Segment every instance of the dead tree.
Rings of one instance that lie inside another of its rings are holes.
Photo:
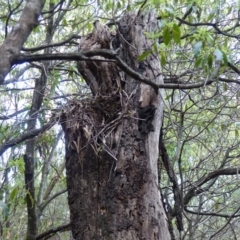
[[[100,239],[125,240],[137,240],[170,239],[169,231],[166,216],[160,196],[157,166],[159,151],[158,146],[163,114],[163,91],[155,89],[134,79],[117,67],[115,60],[107,59],[103,57],[94,57],[93,61],[82,61],[78,63],[79,71],[91,90],[93,97],[89,99],[71,101],[63,110],[61,119],[66,141],[66,167],[68,194],[68,200],[70,209],[73,238],[77,240]],[[98,21],[94,22],[94,29],[92,33],[81,39],[80,47],[81,51],[99,49],[111,49],[133,70],[157,83],[163,83],[158,55],[153,52],[142,61],[137,60],[143,53],[152,49],[152,42],[146,37],[145,32],[153,32],[157,30],[157,21],[155,16],[151,11],[142,16],[132,13],[127,14],[117,23],[115,33],[111,32],[109,28]]]

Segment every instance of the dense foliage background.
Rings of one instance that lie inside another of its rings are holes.
[[[27,224],[27,217],[31,204],[36,204],[38,228],[39,234],[59,226],[61,226],[51,239],[71,239],[70,232],[59,230],[69,230],[69,216],[66,191],[64,167],[64,140],[61,128],[56,119],[62,108],[70,99],[81,99],[90,97],[90,92],[78,72],[73,54],[77,54],[80,37],[92,32],[94,20],[99,19],[115,32],[118,19],[127,11],[143,11],[156,10],[158,17],[159,30],[154,34],[145,34],[154,41],[151,51],[147,51],[139,57],[139,61],[143,60],[153,51],[158,53],[163,72],[165,93],[163,99],[165,107],[164,114],[163,139],[173,171],[174,178],[168,177],[169,173],[159,157],[160,186],[167,211],[174,210],[173,178],[180,188],[182,203],[184,220],[184,232],[178,233],[175,218],[171,219],[177,239],[238,239],[240,222],[239,183],[240,149],[239,72],[240,5],[238,1],[177,0],[173,1],[151,0],[141,1],[85,0],[46,0],[39,20],[39,25],[34,28],[21,50],[21,56],[13,61],[14,65],[0,87],[0,152],[1,156],[0,167],[1,184],[0,189],[0,233],[2,239],[25,239]],[[1,11],[0,16],[0,43],[11,41],[7,37],[15,28],[26,4],[23,0],[0,0]],[[24,174],[27,167],[26,155],[31,147],[34,151],[34,188],[29,191],[25,189]],[[59,54],[52,58],[41,60],[50,54]],[[30,60],[29,55],[34,56],[34,61]],[[6,57],[1,55],[2,60]]]

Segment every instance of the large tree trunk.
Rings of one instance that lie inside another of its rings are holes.
[[[66,163],[68,194],[73,236],[76,240],[100,239],[129,240],[135,240],[170,239],[168,225],[159,190],[157,166],[159,137],[163,114],[162,92],[153,90],[150,86],[140,83],[119,70],[114,62],[103,62],[104,58],[98,56],[98,61],[79,62],[78,67],[80,72],[90,87],[94,97],[88,100],[74,100],[63,110],[62,121],[66,142]],[[141,17],[132,13],[126,15],[120,20],[116,33],[110,33],[108,27],[101,25],[99,21],[95,22],[93,33],[81,39],[80,50],[106,48],[113,48],[119,53],[119,57],[123,60],[134,70],[150,78],[157,83],[162,83],[161,71],[158,57],[153,53],[144,60],[138,63],[137,58],[144,52],[152,48],[152,42],[145,37],[144,32],[154,32],[157,28],[155,15],[150,12]]]

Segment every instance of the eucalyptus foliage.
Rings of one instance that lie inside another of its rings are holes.
[[[64,144],[60,125],[56,122],[47,126],[69,100],[76,98],[81,99],[90,97],[90,91],[79,74],[72,54],[77,54],[80,37],[92,32],[94,20],[98,19],[109,26],[113,31],[117,31],[117,22],[123,14],[129,11],[143,12],[153,10],[158,14],[158,31],[153,34],[146,32],[146,36],[154,41],[151,49],[147,49],[137,60],[142,61],[152,52],[158,53],[164,81],[165,96],[163,98],[165,107],[164,112],[163,139],[181,191],[184,221],[184,231],[178,232],[174,217],[171,219],[175,235],[180,239],[237,239],[240,234],[239,179],[240,134],[239,85],[240,68],[239,64],[240,6],[238,1],[214,0],[174,0],[170,1],[156,0],[135,1],[131,0],[91,0],[46,0],[38,20],[38,25],[35,25],[17,57],[12,62],[11,69],[0,86],[0,151],[1,155],[0,170],[1,183],[0,188],[0,231],[2,239],[24,239],[27,227],[26,194],[37,207],[38,234],[58,226],[69,224],[64,167]],[[7,1],[0,0],[1,11],[0,16],[0,42],[8,41],[9,34],[15,29],[26,3],[22,1],[11,0]],[[25,188],[24,177],[25,165],[24,158],[26,142],[34,136],[35,200]],[[28,130],[29,112],[32,108],[33,95],[42,73],[46,78],[46,87],[41,106],[37,113],[36,123],[32,133]],[[160,185],[167,212],[174,209],[174,199],[171,182],[159,156]],[[70,232],[56,232],[60,239],[70,239]],[[41,61],[49,54],[56,54],[53,60]],[[29,61],[29,56],[35,56],[35,61]],[[4,54],[0,58],[5,59]]]

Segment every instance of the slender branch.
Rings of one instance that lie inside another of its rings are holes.
[[[16,91],[21,91],[34,90],[34,87],[29,87],[31,88],[8,88],[1,90],[0,89],[0,94],[1,92]]]
[[[217,235],[230,223],[231,219],[235,217],[237,212],[240,210],[240,207],[238,207],[236,211],[230,216],[228,220],[217,232],[210,236],[212,237],[208,238],[211,239],[215,237]]]
[[[42,210],[41,211],[54,199],[60,195],[66,192],[67,191],[67,187],[66,189],[64,189],[58,192],[49,198],[42,204],[38,207]]]
[[[78,54],[46,54],[30,55],[32,56],[26,55],[22,55],[13,62],[16,64],[20,64],[26,62],[38,61],[45,60],[63,60],[84,61],[104,61],[101,59],[93,59],[89,57],[96,56],[100,56],[105,57],[109,59],[115,59],[117,64],[119,68],[125,72],[130,76],[142,82],[151,86],[156,90],[161,87],[164,87],[164,83],[160,86],[154,82],[130,68],[125,62],[118,57],[116,52],[110,50],[101,49],[97,50],[87,51],[76,53]]]
[[[22,50],[28,52],[38,51],[42,50],[46,48],[55,47],[62,46],[67,43],[69,43],[72,39],[77,38],[75,39],[80,39],[81,37],[75,34],[71,35],[70,37],[63,41],[56,43],[44,45],[38,47],[30,48],[24,48],[23,46]]]
[[[78,53],[58,54],[44,54],[26,55],[22,55],[17,58],[14,62],[14,64],[19,64],[27,62],[40,61],[58,60],[79,61],[102,61],[100,62],[107,61],[112,61],[116,62],[117,66],[126,73],[130,76],[137,80],[153,87],[156,91],[160,88],[167,89],[191,89],[198,88],[214,83],[215,74],[211,75],[214,77],[210,77],[209,80],[196,83],[185,84],[181,83],[165,84],[158,84],[154,82],[150,79],[139,73],[135,71],[126,64],[118,55],[115,51],[104,49],[98,49],[96,50],[86,51],[82,51]],[[240,70],[236,68],[236,67],[229,63],[229,65],[236,73],[240,74]],[[90,58],[95,56],[102,56],[108,59],[98,59]]]
[[[29,69],[33,67],[31,65],[27,65],[27,66],[19,70],[16,75],[12,78],[4,81],[2,84],[5,85],[10,84],[15,82],[19,82],[21,80],[19,80],[22,75]]]
[[[41,14],[43,15],[51,13],[54,13],[55,10],[59,5],[61,9],[61,6],[64,2],[66,0],[62,0],[54,6],[55,7],[47,11],[43,11]]]
[[[175,216],[176,218],[177,227],[179,231],[183,231],[183,227],[182,214],[183,210],[182,209],[182,196],[179,187],[177,178],[173,167],[169,158],[169,156],[163,140],[162,137],[163,137],[162,128],[161,130],[159,144],[160,156],[162,157],[162,161],[167,172],[170,182],[173,184],[172,189],[174,197],[174,202],[175,200],[174,206],[174,210],[172,214],[172,216]]]
[[[13,139],[6,142],[2,145],[0,147],[0,156],[8,149],[21,143],[26,140],[30,139],[39,135],[40,134],[41,134],[55,125],[56,121],[56,119],[52,119],[51,121],[46,124],[42,127],[38,129],[35,129],[26,133],[25,133],[18,137]]]
[[[208,216],[222,217],[225,218],[233,218],[240,217],[240,214],[236,215],[232,216],[234,215],[223,214],[219,214],[214,212],[197,212],[190,210],[189,209],[185,207],[184,210],[189,213],[197,215]]]
[[[59,60],[78,61],[109,61],[106,59],[107,60],[99,59],[95,59],[89,58],[95,56],[100,56],[105,57],[110,59],[114,59],[117,54],[116,52],[110,50],[102,49],[98,49],[100,50],[86,51],[84,52],[82,51],[78,53],[55,54],[43,54],[25,55],[21,55],[13,61],[13,64],[21,64],[27,62],[42,61]]]
[[[116,62],[117,66],[126,73],[130,76],[137,80],[153,87],[157,91],[158,88],[171,89],[190,89],[199,88],[205,85],[208,85],[214,82],[214,81],[210,79],[207,81],[203,81],[198,83],[186,84],[158,84],[154,82],[150,79],[146,77],[135,71],[131,68],[119,57],[118,57],[116,52],[109,50],[98,49],[100,50],[88,51],[76,53],[62,54],[46,54],[26,55],[22,55],[17,58],[14,62],[14,64],[21,64],[26,62],[41,61],[57,60],[80,61],[108,61],[106,62],[112,61]],[[94,56],[101,56],[107,58],[107,60],[90,58]]]
[[[185,20],[191,13],[193,9],[192,5],[184,15],[182,18],[182,20]],[[179,21],[179,24],[177,25],[181,26],[183,23]]]
[[[7,17],[5,29],[5,38],[7,38],[8,32],[8,24],[12,15],[13,15],[14,11],[18,9],[21,5],[23,1],[24,0],[21,0],[19,4],[13,9],[11,9],[11,5],[9,3],[10,6],[9,13]]]
[[[63,162],[60,167],[61,168],[57,169],[52,165],[51,167],[53,167],[57,174],[52,178],[44,194],[43,198],[44,202],[45,200],[46,202],[49,197],[52,191],[59,179],[60,179],[65,168],[65,162]]]
[[[220,77],[217,79],[221,82],[232,83],[240,84],[240,80],[234,79],[228,79]]]
[[[240,74],[240,70],[235,66],[232,64],[228,62],[228,66],[235,72],[238,74]]]
[[[144,0],[139,9],[137,15],[137,17],[139,17],[143,8],[147,2],[147,0]]]
[[[18,115],[19,114],[28,110],[28,108],[23,108],[25,109],[22,109],[13,113],[9,115],[4,115],[0,116],[0,120],[7,120]]]
[[[39,234],[36,238],[36,240],[39,240],[44,238],[45,239],[52,237],[52,236],[58,232],[70,231],[71,227],[71,223],[67,223],[69,224],[64,225],[54,228],[51,229],[43,233]]]
[[[210,173],[205,177],[197,182],[193,184],[193,186],[187,193],[184,197],[183,203],[184,201],[184,206],[186,206],[191,199],[192,197],[196,196],[201,193],[205,191],[205,189],[200,189],[200,185],[201,186],[212,179],[216,178],[223,175],[238,175],[240,170],[240,168],[228,168],[224,169],[220,169],[216,171]]]
[[[229,37],[238,39],[239,37],[239,35],[232,35],[222,31],[218,28],[216,23],[191,23],[185,20],[178,17],[175,18],[180,22],[180,23],[185,24],[189,26],[195,26],[193,27],[204,26],[208,26],[213,27],[216,31],[217,34],[221,34]]]

